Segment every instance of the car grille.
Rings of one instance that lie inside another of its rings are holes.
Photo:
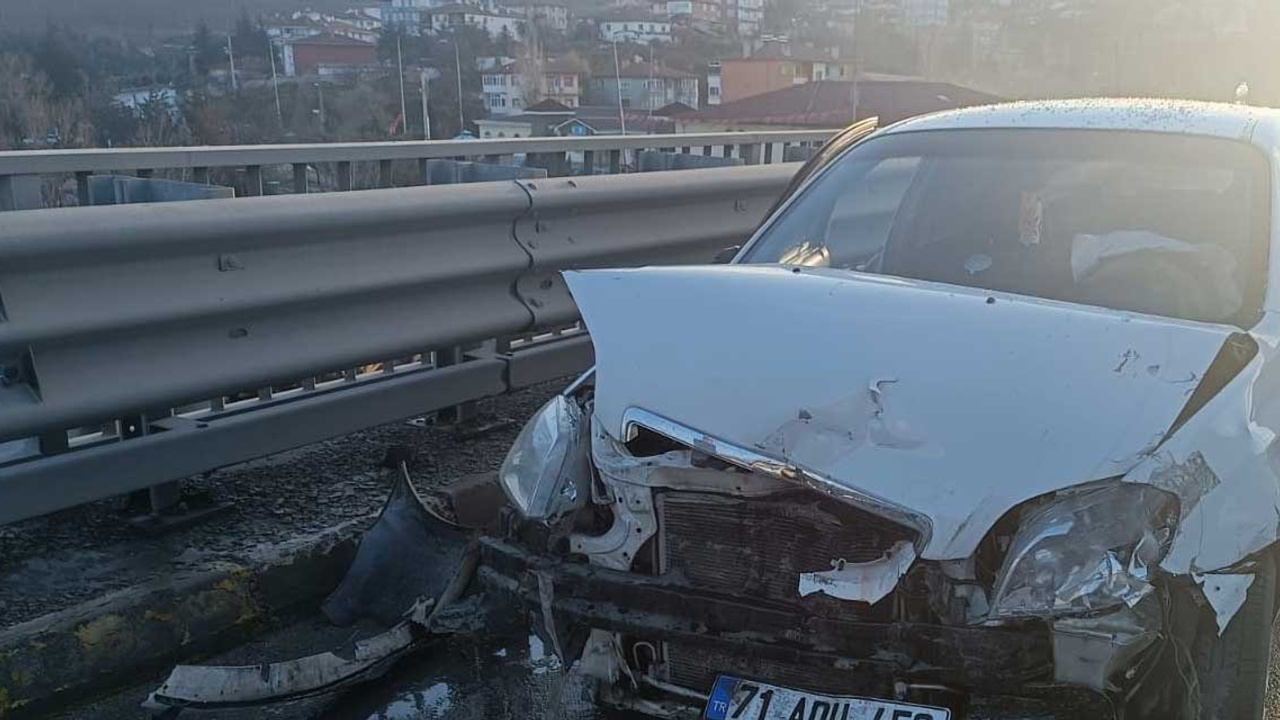
[[[838,602],[842,615],[873,610],[870,606],[817,596],[801,599],[797,591],[799,574],[829,569],[834,559],[860,564],[881,558],[897,541],[915,538],[912,530],[810,490],[777,493],[764,498],[743,498],[692,492],[669,492],[658,495],[659,570],[698,588],[801,604],[815,611]],[[889,610],[890,603],[883,601],[877,605]]]

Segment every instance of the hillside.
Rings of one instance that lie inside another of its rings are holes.
[[[267,0],[208,2],[197,0],[0,0],[0,34],[38,32],[48,23],[63,24],[80,33],[109,35],[143,41],[152,40],[190,31],[201,19],[215,30],[231,27],[242,6],[252,15],[304,7],[339,10],[354,4],[358,0]]]

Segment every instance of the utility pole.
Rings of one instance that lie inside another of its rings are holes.
[[[397,46],[397,59],[399,78],[399,84],[401,107],[401,134],[407,134],[407,113],[405,97],[404,71],[402,62],[401,43],[401,34],[397,28],[396,34]]]
[[[615,83],[617,90],[617,98],[618,102],[620,126],[622,135],[626,135],[626,130],[625,115],[623,105],[622,91],[620,79],[620,68],[617,45],[617,36],[615,32],[613,39],[613,52],[615,68]]]
[[[273,87],[276,111],[279,125],[283,130],[283,120],[279,92],[274,50],[274,46],[269,38],[266,42],[271,64]]]
[[[229,64],[231,79],[231,84],[233,92],[238,90],[234,57],[234,53],[232,43],[232,36],[229,31],[227,34],[227,52],[229,60]]]
[[[426,68],[422,68],[420,72],[421,94],[422,110],[424,125],[424,131],[423,140],[431,140],[431,127],[428,102],[428,93],[429,85],[428,72]]]
[[[648,115],[652,117],[655,104],[653,98],[654,74],[654,40],[651,39],[649,45],[649,68],[647,90],[647,95]]]
[[[861,45],[859,38],[862,28],[861,14],[862,6],[862,0],[855,0],[854,9],[854,50],[853,55],[854,67],[851,90],[851,121],[857,123],[860,98],[859,93],[859,76],[861,72],[862,65],[860,61]]]
[[[459,136],[465,131],[465,119],[463,105],[463,97],[460,56],[460,51],[458,41],[455,35],[455,61],[458,101],[459,123],[460,121]]]

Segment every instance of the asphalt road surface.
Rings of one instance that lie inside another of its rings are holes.
[[[553,704],[556,686],[563,679],[563,668],[535,637],[519,633],[504,636],[448,641],[401,662],[386,675],[370,683],[330,697],[265,708],[184,715],[199,720],[246,720],[295,718],[327,720],[529,720],[552,718],[559,720],[638,720],[638,716],[595,709],[583,687],[569,679],[558,703]],[[287,659],[344,643],[352,631],[332,628],[320,617],[308,617],[272,632],[250,644],[209,660],[212,664],[235,664]],[[57,720],[91,720],[147,717],[139,706],[163,677],[140,678],[140,683],[117,694],[56,716]],[[1280,653],[1273,652],[1267,718],[1280,720]],[[1280,636],[1273,645],[1280,649]]]

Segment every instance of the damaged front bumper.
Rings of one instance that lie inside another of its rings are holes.
[[[507,539],[481,539],[479,579],[489,587],[515,596],[540,619],[536,626],[573,659],[605,652],[615,656],[599,679],[617,682],[602,695],[654,712],[696,711],[719,671],[819,692],[886,698],[948,707],[956,718],[964,718],[976,707],[1013,705],[1018,713],[1040,709],[1066,717],[1117,718],[1150,677],[1169,687],[1167,672],[1176,672],[1177,653],[1161,629],[1165,611],[1163,598],[1155,593],[1134,606],[1095,617],[1023,622],[982,627],[909,622],[869,622],[809,613],[791,604],[709,591],[673,579],[614,570],[534,553]],[[1179,700],[1163,692],[1148,695],[1143,715],[1158,711],[1175,718]]]

